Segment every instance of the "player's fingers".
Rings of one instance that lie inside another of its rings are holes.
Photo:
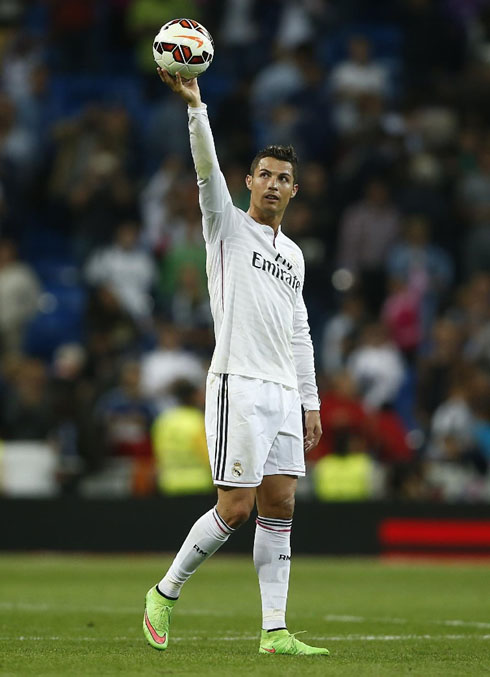
[[[158,73],[162,81],[170,87],[173,91],[177,91],[178,88],[177,88],[175,79],[166,71],[160,68],[158,68]]]

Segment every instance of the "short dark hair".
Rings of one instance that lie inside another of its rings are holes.
[[[278,160],[288,162],[292,165],[293,175],[293,182],[296,183],[298,175],[298,159],[295,151],[292,145],[285,146],[281,145],[270,145],[257,153],[251,162],[250,173],[253,176],[255,170],[260,160],[266,157],[272,157]]]

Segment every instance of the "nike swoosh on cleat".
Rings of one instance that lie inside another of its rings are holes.
[[[269,649],[264,647],[261,648],[269,653],[275,653],[276,651],[276,649],[274,648]]]
[[[166,640],[167,636],[167,632],[162,636],[159,635],[153,627],[150,622],[147,613],[146,609],[145,611],[145,622],[148,629],[154,641],[158,644],[164,644]]]

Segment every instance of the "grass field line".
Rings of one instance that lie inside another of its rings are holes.
[[[441,634],[437,635],[427,634],[373,635],[353,634],[331,636],[325,635],[308,637],[309,640],[330,642],[335,641],[380,641],[437,640],[464,640],[473,639],[486,641],[490,640],[490,634]],[[99,637],[78,636],[74,637],[48,636],[0,636],[0,641],[32,641],[95,642],[107,642],[107,636]],[[258,641],[260,636],[256,635],[246,635],[218,636],[213,637],[205,636],[176,636],[171,638],[171,642],[203,642]],[[117,636],[109,638],[112,641],[127,642],[140,641],[136,636]]]
[[[4,601],[0,603],[0,610],[5,610],[10,611],[14,610],[29,611],[48,611],[95,613],[124,614],[142,613],[144,606],[143,601],[141,606],[114,607],[105,605],[96,605],[84,606],[68,604],[34,603]],[[198,616],[216,616],[223,617],[236,615],[231,611],[220,611],[208,609],[179,609],[179,615]]]
[[[372,617],[374,618],[360,616],[340,615],[329,614],[322,617],[324,620],[345,623],[370,623],[374,622],[381,623],[402,624],[413,623],[413,620],[404,618],[380,617]],[[424,622],[431,624],[459,627],[472,627],[484,629],[490,628],[490,622],[470,621],[466,621],[457,619],[441,620],[436,620],[424,619]]]
[[[54,611],[76,613],[94,613],[127,614],[138,613],[142,611],[143,606],[116,607],[105,605],[95,605],[85,606],[66,604],[31,603],[2,601],[0,605],[0,610],[41,611]],[[327,614],[323,616],[323,620],[344,623],[379,623],[402,624],[414,623],[411,619],[392,617],[371,617],[348,615]],[[454,627],[470,627],[484,629],[490,629],[490,622],[454,619],[437,620],[429,619],[423,619],[424,623]],[[233,616],[234,612],[224,610],[204,609],[179,609],[179,615],[186,616],[213,616],[220,617]],[[295,617],[290,612],[289,617]]]

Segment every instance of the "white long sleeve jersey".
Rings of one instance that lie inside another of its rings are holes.
[[[320,409],[315,378],[313,349],[308,322],[308,317],[302,294],[305,268],[301,249],[279,229],[276,235],[271,227],[257,222],[240,209],[234,206],[218,162],[205,104],[198,108],[188,108],[191,148],[198,179],[200,205],[203,216],[203,231],[207,253],[207,274],[216,345],[209,371],[217,373],[228,373],[275,382],[298,389],[304,409]]]

